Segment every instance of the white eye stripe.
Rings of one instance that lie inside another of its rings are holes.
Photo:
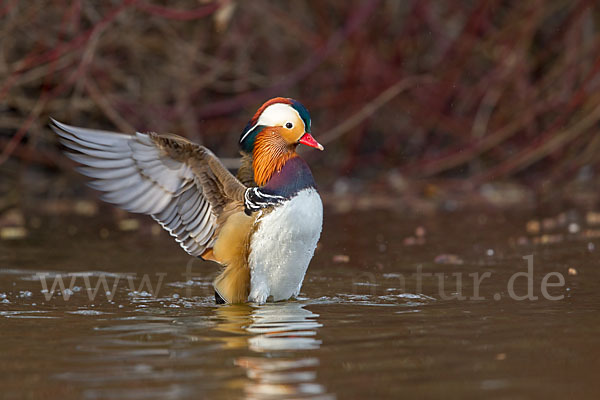
[[[273,126],[283,126],[287,122],[296,118],[301,120],[299,113],[291,106],[287,104],[279,103],[271,105],[265,109],[259,118],[257,122],[258,125]]]
[[[256,125],[252,126],[241,138],[239,142],[242,143],[246,138],[258,125],[257,123]]]
[[[284,126],[291,120],[298,120],[305,124],[299,113],[291,105],[282,103],[277,103],[269,106],[262,112],[256,124],[249,129],[240,139],[240,143],[244,141],[249,134],[259,125],[266,126]],[[292,124],[292,128],[287,129],[292,129],[294,124]],[[306,127],[304,127],[305,131]]]

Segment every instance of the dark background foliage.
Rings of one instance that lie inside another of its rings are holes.
[[[148,130],[176,133],[206,145],[223,157],[236,157],[238,135],[259,105],[272,96],[298,98],[312,113],[314,136],[326,146],[326,153],[306,152],[324,190],[333,189],[341,178],[369,185],[406,187],[406,182],[436,182],[436,186],[478,188],[489,182],[512,181],[543,194],[559,192],[574,182],[591,187],[596,184],[600,142],[597,130],[600,113],[600,49],[599,6],[594,1],[373,1],[176,1],[7,1],[0,4],[0,171],[6,186],[24,188],[71,169],[47,126],[49,116],[74,125],[131,132]]]

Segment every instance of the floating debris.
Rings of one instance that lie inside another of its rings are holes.
[[[434,260],[435,263],[442,264],[460,265],[464,263],[464,262],[458,255],[452,254],[441,254],[437,256],[436,256]]]
[[[539,221],[535,220],[530,220],[532,221],[528,221],[526,225],[526,231],[530,234],[538,234],[540,231],[541,225]]]
[[[600,225],[600,212],[597,212],[591,211],[586,214],[586,221],[588,225]]]
[[[568,226],[568,232],[572,234],[575,234],[579,232],[580,230],[580,226],[576,223],[570,223]]]
[[[22,239],[26,237],[28,232],[26,228],[21,226],[8,226],[0,228],[0,238],[4,240],[13,240]]]
[[[516,206],[528,203],[533,199],[533,194],[532,190],[523,185],[515,184],[517,183],[501,182],[495,182],[493,183],[487,183],[481,186],[480,191],[481,196],[494,206],[501,207],[505,207]]]
[[[546,234],[533,238],[533,243],[536,244],[548,244],[559,243],[563,241],[563,235],[561,234]]]
[[[91,201],[84,200],[80,200],[75,202],[74,209],[75,214],[83,216],[91,217],[96,215],[98,211],[98,207],[96,203]]]
[[[495,358],[498,361],[502,361],[506,360],[507,356],[506,353],[498,353]]]
[[[335,263],[347,263],[350,261],[350,257],[347,255],[341,254],[337,254],[332,257],[332,261]]]
[[[516,243],[519,245],[527,245],[529,244],[529,240],[528,238],[524,236],[520,236],[519,238],[518,236]]]
[[[421,245],[425,244],[425,238],[423,237],[417,237],[409,236],[411,237],[407,237],[403,240],[403,244],[406,246]]]
[[[21,211],[17,209],[10,209],[2,214],[0,217],[0,239],[7,240],[11,240],[22,239],[26,237],[28,233],[27,229],[25,227],[25,219]]]
[[[119,221],[118,226],[121,231],[135,231],[139,229],[140,225],[139,220],[132,218],[128,218]]]
[[[571,267],[569,268],[568,269],[568,275],[572,276],[576,276],[578,273],[576,269]]]

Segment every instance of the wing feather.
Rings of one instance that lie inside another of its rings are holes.
[[[77,142],[64,139],[60,139],[60,143],[72,150],[74,150],[84,154],[99,158],[114,159],[120,159],[131,156],[132,152],[130,150],[124,149],[121,152],[107,151],[107,149],[97,149],[91,148]]]
[[[137,174],[138,170],[133,165],[127,167],[112,169],[99,169],[91,167],[80,166],[75,169],[83,175],[93,178],[104,179],[112,179],[123,178],[133,174]]]
[[[59,135],[59,141],[69,150],[66,154],[81,165],[77,169],[80,173],[94,179],[88,184],[93,188],[102,192],[104,200],[132,212],[149,214],[180,243],[181,247],[191,255],[200,256],[215,243],[219,228],[217,224],[218,218],[226,205],[234,202],[242,204],[246,187],[230,174],[212,152],[179,136],[138,133],[132,135],[75,127],[52,120],[51,128]]]

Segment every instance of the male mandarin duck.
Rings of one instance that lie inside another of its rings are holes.
[[[103,193],[102,199],[131,212],[149,214],[171,234],[186,252],[193,256],[215,261],[225,267],[213,283],[217,303],[230,303],[278,301],[297,296],[321,233],[323,208],[311,171],[306,163],[296,152],[296,147],[301,144],[323,150],[322,146],[311,136],[311,121],[307,109],[296,100],[278,97],[264,103],[247,125],[240,138],[242,161],[237,177],[233,176],[209,149],[172,134],[138,133],[131,135],[74,127],[52,120],[52,128],[60,137],[61,143],[74,152],[66,152],[69,157],[82,165],[78,169],[82,174],[95,179],[88,184]]]

